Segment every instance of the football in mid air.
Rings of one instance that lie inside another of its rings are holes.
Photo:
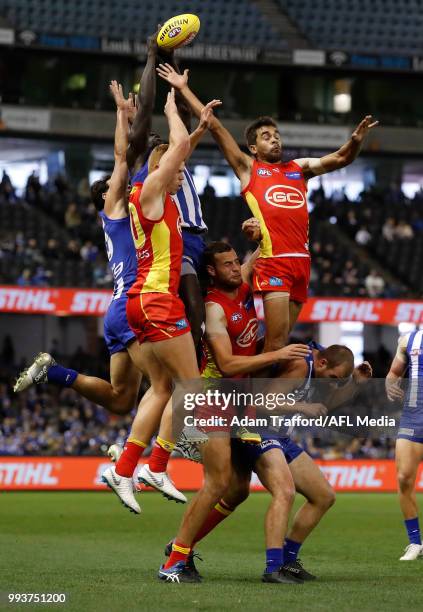
[[[158,46],[166,50],[175,49],[189,44],[196,36],[200,28],[200,21],[197,15],[189,14],[181,14],[166,21],[159,31],[157,38],[157,42]]]

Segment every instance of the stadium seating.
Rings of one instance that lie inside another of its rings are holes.
[[[305,0],[301,2],[294,0],[277,0],[280,7],[300,29],[316,47],[326,49],[340,49],[353,52],[408,55],[423,52],[422,28],[423,24],[423,14],[419,0],[375,0],[371,2],[360,0],[353,2],[345,0]]]
[[[113,38],[145,41],[146,37],[155,31],[158,23],[162,23],[169,17],[188,11],[197,14],[205,25],[200,31],[198,41],[204,43],[249,45],[282,48],[287,45],[272,28],[271,24],[251,1],[241,3],[237,0],[191,0],[188,7],[175,0],[147,0],[137,3],[127,0],[116,2],[109,0],[92,0],[88,3],[83,0],[70,1],[62,0],[0,0],[0,11],[17,29],[28,29],[43,33],[92,36],[107,36]]]

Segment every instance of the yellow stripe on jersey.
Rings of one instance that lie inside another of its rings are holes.
[[[261,232],[263,237],[260,243],[260,257],[273,257],[272,241],[263,216],[258,203],[255,197],[251,192],[247,191],[245,195],[246,200],[249,207],[254,216],[259,220]]]
[[[144,247],[145,241],[145,234],[140,222],[137,210],[133,203],[129,202],[128,206],[128,210],[130,215],[132,219],[132,223],[130,224],[131,232],[136,250]],[[134,226],[136,231],[137,237],[134,233],[133,226]]]
[[[171,248],[170,244],[171,238],[171,232],[164,219],[155,224],[151,233],[151,241],[153,261],[149,272],[140,293],[155,292],[169,293],[171,254]]]

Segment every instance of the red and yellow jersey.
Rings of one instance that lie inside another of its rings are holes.
[[[225,314],[227,325],[227,331],[231,341],[233,355],[244,356],[251,356],[256,354],[257,346],[258,321],[255,309],[253,295],[250,287],[247,283],[243,283],[239,289],[235,299],[231,299],[226,295],[220,291],[214,288],[210,288],[205,299],[205,304],[212,303],[218,303],[223,309]],[[223,376],[215,363],[209,347],[206,344],[206,354],[207,362],[201,376],[208,378],[218,378]],[[232,378],[242,378],[249,375],[240,375]]]
[[[306,198],[307,188],[302,169],[296,162],[292,161],[285,163],[265,163],[254,160],[252,167],[251,180],[242,193],[252,213],[259,220],[263,238],[260,244],[260,257],[264,258],[275,257],[309,257],[308,232],[309,218]]]
[[[150,220],[143,215],[140,203],[140,196],[142,188],[142,183],[136,183],[132,188],[129,199],[129,210],[132,235],[136,251],[137,265],[137,277],[135,282],[128,292],[128,296],[149,293],[170,293],[174,295],[178,294],[183,248],[181,226],[179,212],[170,195],[166,194],[163,216],[157,220]]]

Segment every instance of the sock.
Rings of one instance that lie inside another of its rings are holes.
[[[52,383],[67,387],[71,386],[74,382],[79,373],[72,369],[66,368],[57,364],[52,366],[48,369],[47,376],[47,380]]]
[[[195,536],[192,547],[214,529],[215,527],[232,513],[234,509],[232,508],[221,499],[210,512],[206,518],[203,524]]]
[[[175,444],[171,442],[167,441],[157,436],[151,455],[149,459],[149,467],[152,472],[165,472],[166,470],[170,455],[174,448]]]
[[[174,540],[172,547],[172,551],[168,560],[164,566],[165,570],[172,566],[179,561],[184,560],[185,562],[187,558],[190,551],[190,546],[182,543],[176,539]]]
[[[298,553],[302,544],[286,538],[285,543],[283,549],[283,564],[296,561]]]
[[[283,553],[282,548],[267,548],[266,551],[266,568],[265,573],[271,573],[279,570],[282,565],[282,561]]]
[[[121,455],[116,465],[116,473],[121,476],[131,478],[137,465],[139,459],[143,453],[147,445],[133,438],[128,438]]]
[[[421,538],[419,525],[419,521],[418,517],[410,519],[404,520],[404,522],[407,532],[410,544],[417,544],[421,545]]]

